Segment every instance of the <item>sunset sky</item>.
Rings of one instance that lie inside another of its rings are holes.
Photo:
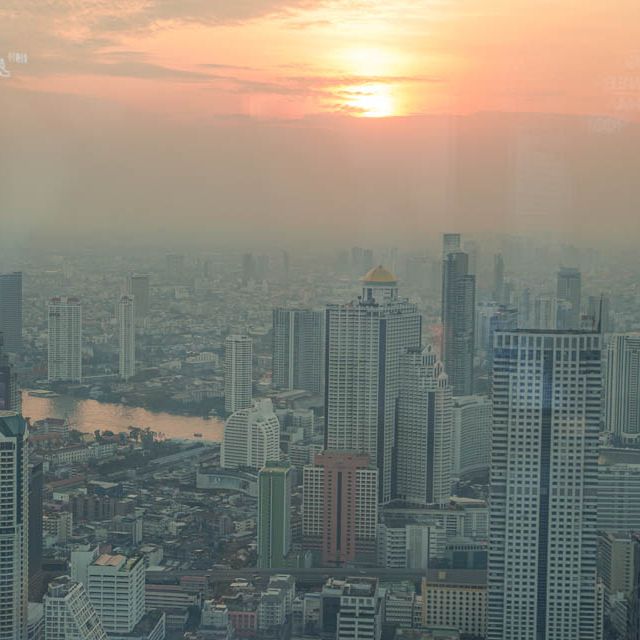
[[[640,3],[634,0],[170,0],[6,0],[0,4],[0,54],[11,77],[0,77],[0,143],[30,167],[13,166],[0,180],[9,213],[17,219],[65,220],[97,208],[92,197],[115,190],[100,183],[108,175],[120,185],[120,201],[109,203],[109,215],[131,217],[131,211],[166,206],[166,195],[151,198],[150,187],[156,174],[174,175],[195,219],[209,218],[226,226],[230,219],[213,209],[207,199],[215,192],[233,216],[258,217],[295,225],[308,202],[332,189],[336,202],[324,203],[323,216],[353,220],[353,230],[361,226],[353,208],[385,225],[386,214],[380,208],[405,200],[408,229],[420,228],[417,218],[432,204],[428,219],[447,225],[442,202],[450,196],[423,189],[420,174],[439,166],[437,158],[453,145],[431,118],[491,113],[521,113],[587,117],[596,131],[619,135],[620,128],[637,119],[640,105]],[[236,202],[237,188],[253,170],[252,184],[260,188],[253,201]],[[400,169],[404,179],[366,192],[361,185],[388,174],[390,169]],[[178,153],[166,166],[157,158],[153,140]],[[194,185],[203,163],[224,165],[223,170]],[[80,170],[86,190],[71,194],[64,185]],[[82,152],[89,136],[94,166],[88,167]],[[563,180],[552,150],[542,152]],[[25,184],[37,175],[40,191],[25,190]],[[373,160],[370,153],[389,155],[392,165]],[[15,61],[15,52],[28,54],[26,65]],[[116,166],[125,155],[131,164],[126,170]],[[140,183],[131,184],[132,166],[140,175]],[[345,200],[357,188],[357,204]],[[285,133],[262,127],[289,126]],[[313,205],[305,219],[318,219]],[[333,182],[318,185],[318,174]],[[376,120],[374,128],[359,123]]]

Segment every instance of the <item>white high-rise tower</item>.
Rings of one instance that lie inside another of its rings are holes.
[[[26,640],[27,634],[28,564],[28,509],[29,495],[28,436],[26,423],[18,413],[0,410],[0,640]]]
[[[640,334],[620,334],[613,336],[608,346],[605,404],[605,428],[627,442],[636,442],[640,437]]]
[[[533,331],[522,330],[496,333],[493,376],[493,421],[490,507],[488,640],[595,640],[600,638],[596,574],[597,449],[601,407],[601,354],[600,335],[591,332]]]
[[[395,497],[407,502],[424,505],[433,503],[446,504],[451,496],[452,470],[452,441],[453,423],[452,392],[446,374],[430,345],[423,349],[411,349],[401,357],[401,385],[398,406],[398,415],[396,451],[397,464]]]
[[[135,366],[136,362],[135,357],[136,352],[135,343],[135,306],[134,297],[129,295],[122,295],[119,301],[118,309],[119,345],[119,376],[125,381],[135,375]]]
[[[252,341],[250,337],[243,335],[229,335],[225,341],[225,361],[224,365],[225,385],[225,412],[231,413],[251,406],[252,398]]]
[[[50,300],[48,308],[48,381],[53,382],[61,381],[74,382],[81,382],[82,378],[82,307],[79,299],[74,297],[55,297]]]
[[[325,448],[369,454],[371,463],[379,469],[379,502],[388,502],[392,497],[396,419],[396,408],[401,382],[401,356],[408,349],[421,347],[421,317],[415,305],[398,297],[397,277],[379,265],[368,272],[363,279],[363,294],[355,301],[342,305],[329,305],[326,314],[326,336],[327,340],[325,398]]]

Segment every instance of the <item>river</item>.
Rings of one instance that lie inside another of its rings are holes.
[[[111,403],[104,403],[91,399],[79,399],[67,396],[61,396],[53,398],[42,398],[29,396],[27,391],[22,391],[22,414],[34,421],[46,418],[67,418],[72,427],[83,432],[93,432],[97,429],[118,432],[127,431],[129,426],[147,427],[167,438],[194,439],[194,433],[202,433],[202,440],[221,442],[223,436],[224,422],[216,418],[204,419],[199,417],[175,415],[163,412],[153,412],[146,409]]]

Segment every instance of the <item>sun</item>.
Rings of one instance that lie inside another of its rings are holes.
[[[394,99],[389,86],[381,83],[371,83],[369,84],[357,85],[349,86],[344,89],[345,102],[346,107],[355,115],[360,117],[377,118],[389,117],[394,115],[395,111]]]

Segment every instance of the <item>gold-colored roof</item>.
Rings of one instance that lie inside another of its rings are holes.
[[[383,265],[378,265],[370,270],[362,279],[364,282],[373,283],[387,283],[392,284],[397,282],[397,279],[394,274],[393,274],[382,266]]]

